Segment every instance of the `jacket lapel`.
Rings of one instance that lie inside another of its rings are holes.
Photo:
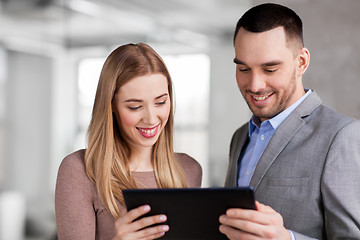
[[[321,104],[321,100],[315,92],[312,92],[294,111],[290,114],[278,128],[268,144],[263,154],[260,158],[250,182],[250,187],[251,185],[255,191],[264,177],[266,173],[272,164],[281,152],[286,146],[296,133],[302,126],[305,122],[302,118],[309,115]]]
[[[233,145],[229,148],[231,149],[230,156],[230,161],[229,163],[230,165],[228,169],[228,175],[226,179],[225,186],[229,187],[233,187],[237,186],[237,182],[238,166],[240,163],[238,159],[242,149],[243,149],[245,143],[248,138],[248,124],[246,124],[241,127],[245,128],[244,133],[239,136],[234,136],[232,144]],[[240,131],[236,134],[239,134],[239,132],[242,132],[241,128]]]

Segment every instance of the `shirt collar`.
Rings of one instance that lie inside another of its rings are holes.
[[[280,125],[290,114],[309,94],[313,91],[310,89],[304,89],[306,93],[294,103],[283,111],[271,119],[269,119],[261,123],[257,117],[253,115],[250,120],[249,123],[249,137],[255,129],[256,128],[260,128],[261,126],[265,126],[269,124],[269,122],[272,127],[272,128],[276,130]]]

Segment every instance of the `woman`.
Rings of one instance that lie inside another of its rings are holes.
[[[166,216],[160,215],[147,217],[142,220],[135,220],[140,216],[150,211],[150,206],[142,206],[126,213],[121,189],[142,188],[165,188],[200,187],[201,183],[202,171],[200,165],[193,159],[185,154],[177,154],[173,152],[173,125],[172,82],[166,67],[160,56],[150,47],[144,43],[123,45],[114,50],[105,61],[98,84],[91,121],[88,130],[88,148],[71,154],[64,159],[59,169],[55,197],[55,207],[59,239],[153,239],[163,236],[170,228],[164,224],[142,229],[155,223],[162,223],[166,221]]]

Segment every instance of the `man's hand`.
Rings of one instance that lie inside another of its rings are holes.
[[[282,216],[270,207],[260,203],[256,201],[256,206],[257,210],[237,209],[228,209],[225,215],[221,215],[219,219],[221,224],[219,228],[220,232],[226,235],[230,240],[247,239],[251,240],[254,239],[268,239],[289,240],[291,239],[290,232],[285,228],[283,224],[283,220]]]

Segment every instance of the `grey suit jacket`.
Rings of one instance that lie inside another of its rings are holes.
[[[321,104],[321,100],[314,91],[286,118],[276,131],[258,162],[250,183],[254,190],[256,199],[260,202],[270,206],[282,215],[285,227],[293,231],[296,239],[360,239],[360,121],[344,116],[332,109]],[[248,137],[248,124],[245,124],[234,133],[230,147],[230,159],[225,186],[237,186],[237,172],[239,155]]]

